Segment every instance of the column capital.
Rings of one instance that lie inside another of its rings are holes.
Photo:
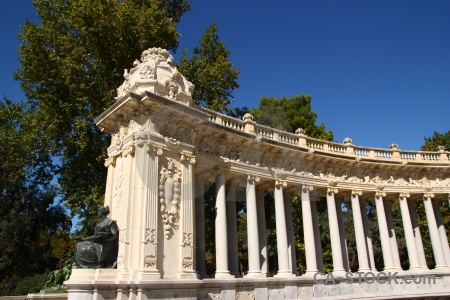
[[[113,166],[115,166],[116,162],[116,158],[118,157],[115,156],[111,156],[105,159],[105,164],[104,162],[105,167],[108,167],[112,165]]]
[[[425,186],[423,187],[425,192],[424,193],[424,198],[434,198],[434,193],[432,191],[432,187],[430,186]]]
[[[361,196],[362,195],[362,191],[360,190],[352,190],[351,193],[352,196]]]
[[[411,195],[407,192],[402,192],[399,194],[399,198],[409,198],[410,196]]]
[[[311,185],[309,185],[303,184],[300,189],[297,189],[301,192],[310,192],[314,190],[314,187]]]
[[[196,162],[196,156],[194,155],[189,154],[185,153],[181,153],[180,156],[180,162],[184,162],[186,161],[190,163],[191,164],[195,164]]]
[[[248,174],[247,177],[247,181],[254,181],[258,183],[259,181],[260,183],[260,177],[256,176],[257,175]]]
[[[386,192],[384,190],[384,185],[382,184],[378,184],[376,185],[377,191],[375,191],[375,196],[382,197],[386,197]]]
[[[287,186],[287,182],[284,180],[279,179],[275,179],[275,186],[278,187],[278,186],[285,187]]]
[[[129,155],[134,156],[135,152],[135,147],[134,145],[130,145],[130,146],[122,150],[122,157],[127,157]]]
[[[156,155],[161,156],[163,154],[163,150],[160,148],[156,147],[153,145],[148,144],[147,149],[147,153],[150,154],[155,151]]]
[[[230,170],[223,168],[225,167],[219,166],[217,166],[216,168],[215,166],[216,176],[220,175],[224,175],[224,176],[228,175],[229,171]]]
[[[337,186],[338,182],[337,181],[333,179],[329,179],[327,182],[328,184],[327,188],[327,192],[328,194],[331,193],[336,194],[338,193],[338,189]]]

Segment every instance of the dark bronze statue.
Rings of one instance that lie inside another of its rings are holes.
[[[93,236],[84,239],[80,242],[76,244],[74,257],[75,267],[82,268],[116,268],[118,249],[118,238],[119,232],[118,227],[115,221],[108,218],[107,216],[110,212],[108,206],[104,207],[99,207],[98,214],[103,220],[95,227],[95,231]]]

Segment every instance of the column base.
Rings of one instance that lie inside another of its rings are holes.
[[[161,279],[161,275],[158,270],[154,269],[156,270],[142,270],[138,272],[137,278],[140,280],[146,280]]]
[[[280,271],[275,275],[273,276],[275,277],[279,277],[284,278],[291,277],[295,277],[297,276],[290,271]]]
[[[317,269],[318,270],[308,270],[305,272],[306,273],[300,276],[311,277],[318,276],[324,273],[322,272]]]
[[[448,270],[449,268],[449,266],[445,265],[437,265],[439,266],[435,266],[434,270]]]
[[[368,272],[372,272],[374,271],[370,268],[362,268],[358,269],[358,272],[367,273]]]
[[[254,271],[250,271],[243,277],[246,278],[262,278],[266,277],[266,274],[260,273],[262,272]]]
[[[345,277],[347,273],[347,271],[343,269],[341,270],[333,270],[332,273],[333,277]]]
[[[190,271],[192,272],[181,272],[177,274],[177,278],[182,279],[199,279],[199,275],[194,271]]]
[[[228,278],[232,279],[230,278],[235,278],[235,276],[231,274],[230,273],[229,271],[226,271],[222,272],[216,272],[214,276],[214,278]]]

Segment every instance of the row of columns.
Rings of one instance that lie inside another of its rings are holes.
[[[239,276],[238,259],[235,187],[231,186],[228,192],[228,200],[225,185],[225,175],[219,173],[216,177],[216,209],[215,232],[216,260],[215,278],[223,278]],[[249,175],[246,185],[248,254],[248,277],[265,277],[268,273],[267,243],[264,208],[264,192],[257,192],[256,185],[259,181],[258,177]],[[286,182],[282,180],[275,180],[274,194],[278,260],[278,277],[289,277],[297,275],[297,270],[291,204],[290,199],[284,198],[283,192]],[[303,185],[300,190],[304,233],[306,264],[306,276],[313,276],[319,272],[323,272],[322,252],[316,203],[311,197],[312,186]],[[350,270],[340,201],[336,201],[335,196],[337,190],[329,189],[326,196],[332,255],[334,276],[343,275]],[[361,191],[352,191],[351,200],[359,268],[359,272],[376,271],[373,249],[365,203],[360,200]],[[375,202],[385,271],[402,271],[392,217],[390,203],[383,200],[383,193],[377,192],[375,198]],[[410,266],[410,270],[428,269],[414,205],[406,200],[409,195],[401,193],[399,200]],[[436,269],[450,267],[450,249],[442,218],[437,203],[433,204],[429,196],[425,194],[424,203],[436,265]],[[201,277],[205,276],[204,245],[204,226],[197,226],[197,269]],[[203,185],[198,183],[197,214],[196,218],[200,222],[204,222],[203,201]]]

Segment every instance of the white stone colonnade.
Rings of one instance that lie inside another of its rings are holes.
[[[440,148],[437,152],[401,151],[396,145],[383,149],[355,146],[349,138],[342,143],[322,141],[307,137],[301,129],[292,134],[257,124],[249,113],[239,120],[192,105],[192,86],[171,64],[173,58],[163,49],[153,48],[145,51],[131,70],[125,72],[125,82],[118,88],[116,102],[95,120],[101,130],[112,136],[105,165],[108,171],[104,205],[109,205],[112,219],[116,220],[120,230],[117,269],[75,269],[69,282],[69,299],[87,299],[214,298],[232,299],[250,297],[259,299],[328,296],[350,294],[375,293],[385,287],[375,282],[364,285],[341,285],[350,271],[343,217],[341,201],[350,198],[360,273],[377,272],[366,210],[367,200],[375,204],[385,272],[405,272],[401,276],[412,274],[431,274],[438,277],[439,294],[450,287],[450,251],[445,228],[439,207],[450,196],[449,153]],[[317,206],[320,200],[326,205],[333,264],[333,276],[338,281],[332,288],[318,281],[318,274],[324,272]],[[204,201],[206,196],[215,198],[215,271],[212,278],[207,278],[205,256],[205,222]],[[273,193],[276,227],[277,272],[269,270],[264,197],[265,193]],[[237,248],[236,201],[246,201],[248,254],[247,272],[240,272]],[[298,275],[293,221],[301,218],[305,251],[306,272]],[[393,219],[402,217],[410,271],[402,271]],[[428,227],[436,268],[428,271],[418,220],[427,219]],[[292,215],[291,200],[294,196],[300,199],[302,216]],[[417,216],[415,201],[423,201],[427,216]],[[401,216],[391,215],[392,201],[399,202]],[[415,286],[415,294],[430,292],[428,285]],[[205,194],[212,185],[216,194]],[[401,288],[407,291],[405,282]]]

